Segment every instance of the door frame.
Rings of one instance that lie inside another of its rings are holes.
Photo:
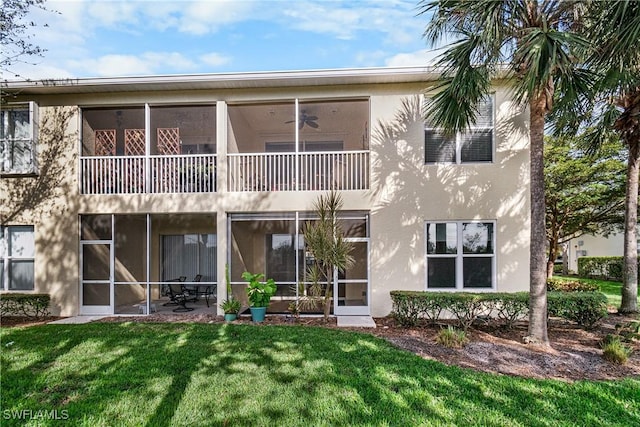
[[[93,240],[89,241],[80,241],[80,281],[79,304],[79,311],[81,315],[109,315],[114,313],[114,300],[115,296],[114,287],[114,245],[113,240]],[[109,276],[108,280],[84,280],[84,247],[93,245],[109,245]],[[83,300],[84,284],[104,284],[104,286],[109,286],[110,301],[109,305],[91,305],[87,306],[83,305]]]
[[[347,285],[350,283],[362,283],[362,280],[338,280],[338,273],[337,269],[334,270],[333,299],[333,305],[334,315],[339,316],[343,315],[347,316],[351,315],[356,316],[370,316],[371,296],[371,274],[370,251],[370,237],[345,237],[344,240],[348,242],[361,243],[366,243],[367,259],[367,276],[366,281],[367,285],[366,290],[366,301],[365,305],[359,306],[340,306],[338,296],[338,287],[339,283],[344,283]]]

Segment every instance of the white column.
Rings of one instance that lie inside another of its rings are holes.
[[[216,311],[217,315],[223,315],[224,313],[219,304],[224,300],[228,298],[226,286],[225,267],[228,261],[228,253],[229,247],[228,242],[230,237],[227,233],[227,215],[223,208],[219,208],[216,215],[217,253],[217,290],[217,304]]]
[[[150,168],[151,163],[150,160],[151,149],[150,136],[151,131],[150,122],[150,107],[148,103],[145,106],[145,192],[150,194],[151,190],[151,180],[152,174]]]
[[[217,101],[216,108],[216,118],[217,122],[216,143],[216,192],[220,193],[224,193],[228,191],[228,179],[227,150],[228,122],[227,105],[225,101]]]

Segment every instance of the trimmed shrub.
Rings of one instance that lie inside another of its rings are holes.
[[[621,281],[623,276],[623,257],[617,256],[611,256],[609,257],[582,257],[578,258],[578,276],[585,278],[594,278],[607,279]]]
[[[464,330],[468,329],[481,315],[493,315],[510,327],[517,321],[528,316],[529,293],[525,292],[513,293],[488,293],[442,292],[392,291],[391,296],[393,303],[393,314],[400,324],[406,327],[416,325],[420,319],[437,320],[443,311],[447,311],[453,314],[458,322],[458,327]],[[599,292],[584,291],[580,292],[566,292],[555,291],[547,293],[549,316],[560,317],[575,322],[581,327],[590,328],[607,315],[606,296]]]
[[[401,326],[408,327],[415,326],[419,319],[426,319],[433,323],[440,317],[442,310],[450,305],[450,297],[451,293],[445,292],[435,292],[431,293],[408,291],[392,291],[391,296],[393,301],[394,309],[393,315]]]
[[[468,341],[466,334],[466,332],[462,330],[458,330],[451,326],[449,326],[440,330],[436,338],[436,342],[448,348],[460,348],[464,346]]]
[[[32,294],[10,293],[4,293],[0,295],[0,315],[5,316],[22,316],[30,318],[36,318],[45,317],[50,314],[49,310],[50,296],[47,294]]]
[[[482,315],[488,315],[495,302],[495,298],[490,294],[458,293],[449,293],[448,305],[442,308],[451,312],[457,319],[459,327],[465,331]]]
[[[575,322],[580,326],[590,330],[598,321],[607,316],[607,300],[605,295],[599,292],[556,292],[547,292],[548,312],[549,316],[554,316]]]
[[[547,290],[550,291],[575,292],[591,292],[599,290],[599,286],[596,284],[584,282],[577,280],[565,280],[553,278],[547,278]]]
[[[494,294],[498,299],[494,306],[494,310],[498,319],[502,320],[510,330],[516,322],[527,317],[528,315],[529,294],[526,292],[518,292],[516,293],[508,293]]]

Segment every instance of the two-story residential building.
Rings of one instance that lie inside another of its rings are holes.
[[[162,285],[181,276],[217,287],[211,301],[226,299],[225,272],[227,266],[234,295],[242,296],[245,284],[240,275],[245,271],[262,272],[276,280],[279,289],[268,310],[281,313],[305,292],[309,251],[304,247],[304,224],[314,219],[312,205],[319,195],[336,189],[344,200],[342,222],[356,262],[335,281],[332,314],[385,316],[391,311],[391,289],[423,290],[516,291],[528,289],[530,216],[528,117],[511,99],[506,83],[496,79],[493,93],[480,108],[477,122],[468,132],[447,136],[424,120],[421,107],[437,82],[437,73],[426,67],[361,69],[85,79],[8,83],[3,91],[8,103],[2,106],[1,197],[0,282],[2,291],[50,293],[53,315],[148,313],[162,298]]]

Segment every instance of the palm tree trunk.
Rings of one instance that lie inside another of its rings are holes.
[[[530,164],[531,168],[530,175],[531,220],[530,259],[530,287],[528,336],[524,338],[526,342],[549,345],[547,330],[547,311],[545,245],[546,241],[545,220],[545,201],[544,162],[543,158],[544,148],[543,140],[546,109],[546,98],[543,92],[530,97]]]
[[[629,157],[627,171],[627,184],[625,204],[624,252],[622,297],[621,306],[619,310],[620,313],[634,313],[638,312],[637,294],[638,280],[638,261],[637,220],[640,160],[640,141],[629,141]]]

